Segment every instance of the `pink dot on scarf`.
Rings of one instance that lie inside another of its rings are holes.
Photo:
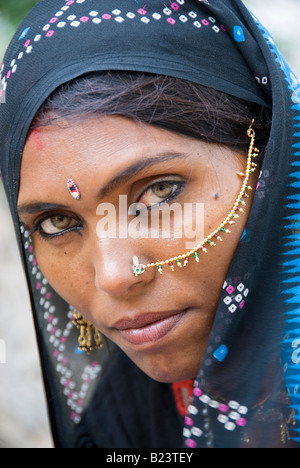
[[[220,404],[218,408],[220,412],[221,411],[222,413],[226,413],[228,410],[229,409],[227,405],[223,404]]]
[[[191,439],[187,439],[185,442],[186,445],[191,448],[195,448],[197,447],[197,443],[193,440]]]
[[[167,21],[168,22],[173,25],[174,24],[177,22],[172,18],[168,18]]]
[[[236,423],[237,425],[243,427],[247,424],[247,420],[243,418],[241,418],[237,420]]]
[[[89,17],[85,16],[84,16],[80,18],[80,21],[85,22],[89,21]]]
[[[103,14],[102,17],[103,19],[107,20],[111,19],[111,15],[107,14]]]
[[[189,426],[193,426],[194,422],[191,418],[187,417],[185,417],[185,424]]]
[[[196,388],[193,390],[193,394],[198,397],[200,397],[202,394],[203,393],[201,389],[200,388]]]

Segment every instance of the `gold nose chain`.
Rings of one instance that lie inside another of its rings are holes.
[[[258,149],[254,147],[255,141],[255,133],[252,127],[254,122],[254,119],[247,131],[247,135],[250,139],[250,143],[248,153],[246,169],[244,173],[237,173],[243,180],[242,188],[237,197],[231,210],[221,224],[203,240],[191,250],[183,254],[167,259],[163,261],[159,261],[145,265],[141,264],[137,256],[134,256],[132,260],[133,262],[132,271],[135,276],[142,275],[148,268],[157,267],[160,274],[163,274],[163,266],[168,265],[173,272],[176,264],[180,268],[185,267],[188,263],[191,256],[193,256],[195,261],[199,264],[199,253],[201,252],[207,254],[207,246],[216,246],[215,241],[223,241],[221,235],[232,232],[227,228],[234,224],[235,224],[235,219],[239,218],[239,214],[244,212],[243,206],[246,206],[246,200],[248,197],[247,191],[252,190],[252,188],[248,183],[250,176],[255,170],[257,165],[252,159],[257,157],[259,153]]]

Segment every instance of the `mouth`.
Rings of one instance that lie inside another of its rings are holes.
[[[143,314],[134,319],[122,319],[115,323],[113,327],[118,330],[122,338],[132,345],[145,345],[157,342],[168,335],[178,324],[188,309],[183,309],[185,310],[169,311]]]

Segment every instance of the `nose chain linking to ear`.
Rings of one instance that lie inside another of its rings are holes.
[[[199,251],[207,254],[207,246],[216,246],[215,240],[221,241],[223,240],[220,236],[231,232],[227,227],[235,223],[235,219],[239,218],[239,213],[243,213],[245,212],[242,206],[246,206],[245,200],[248,196],[247,191],[252,190],[252,188],[248,183],[251,174],[255,171],[257,165],[251,158],[256,158],[259,154],[259,150],[254,147],[255,141],[255,131],[253,130],[254,118],[251,124],[247,131],[247,135],[250,139],[246,168],[245,173],[237,173],[243,180],[242,188],[233,206],[228,214],[221,224],[199,244],[195,246],[195,248],[183,254],[163,261],[159,261],[145,265],[140,263],[137,256],[134,256],[132,260],[133,264],[132,269],[133,274],[136,276],[142,275],[148,268],[157,267],[160,274],[163,274],[163,265],[168,265],[173,272],[175,269],[174,264],[181,268],[186,266],[189,262],[189,258],[193,255],[196,262],[199,263]]]

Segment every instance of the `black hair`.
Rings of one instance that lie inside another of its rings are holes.
[[[118,115],[157,126],[178,133],[210,142],[223,144],[236,149],[245,147],[250,143],[246,132],[253,118],[257,137],[256,142],[262,151],[268,140],[272,117],[270,109],[262,106],[189,81],[167,76],[133,72],[117,72],[90,73],[67,83],[56,90],[46,101],[38,112],[34,121],[33,126],[49,125],[60,119],[66,119],[76,121],[95,115]]]

